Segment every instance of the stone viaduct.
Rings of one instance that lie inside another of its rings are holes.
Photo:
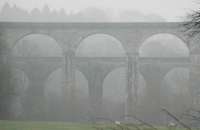
[[[102,86],[105,78],[110,72],[119,67],[124,66],[127,71],[127,100],[126,98],[127,109],[126,114],[130,114],[134,108],[133,107],[134,97],[131,89],[137,89],[137,79],[138,73],[141,73],[145,80],[148,87],[160,86],[163,79],[168,72],[174,68],[179,67],[189,68],[190,70],[191,89],[193,94],[197,94],[197,89],[199,86],[199,79],[196,79],[200,76],[199,63],[200,53],[199,46],[197,46],[198,39],[191,39],[184,34],[181,24],[183,23],[18,23],[0,22],[0,42],[7,45],[8,50],[1,54],[10,59],[12,65],[23,71],[27,76],[29,80],[29,87],[27,91],[27,98],[27,102],[30,108],[36,103],[30,99],[40,97],[41,101],[44,96],[44,81],[52,72],[61,67],[65,67],[66,81],[66,86],[73,88],[75,80],[74,77],[75,69],[77,69],[84,74],[88,82],[88,86],[92,116],[98,116],[101,110],[103,88]],[[156,34],[159,34],[164,33],[171,34],[181,39],[187,46],[190,52],[190,56],[188,57],[169,58],[149,57],[140,57],[138,50],[142,43],[148,38]],[[43,34],[55,39],[62,49],[64,58],[56,57],[20,57],[10,56],[12,49],[20,39],[32,34]],[[106,34],[115,38],[120,41],[126,52],[127,57],[76,57],[75,54],[77,48],[82,40],[93,34]],[[34,69],[34,72],[30,71],[30,68]],[[156,75],[153,78],[152,75]]]

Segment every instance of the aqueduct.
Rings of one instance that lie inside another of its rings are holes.
[[[34,106],[34,102],[32,102],[31,98],[43,97],[44,81],[52,72],[61,67],[65,67],[66,81],[66,86],[73,88],[74,82],[74,74],[76,69],[83,73],[88,82],[89,93],[91,108],[91,114],[96,117],[100,112],[102,102],[103,88],[102,86],[105,78],[110,72],[119,67],[125,67],[127,71],[127,100],[126,98],[127,109],[126,113],[128,114],[133,111],[133,96],[132,89],[137,89],[137,79],[138,73],[141,73],[145,80],[148,87],[150,88],[154,86],[160,86],[161,82],[167,73],[174,68],[178,67],[189,68],[190,70],[190,76],[191,90],[195,96],[198,88],[199,90],[198,77],[200,76],[199,63],[199,46],[197,46],[198,39],[193,40],[186,36],[181,25],[183,23],[7,23],[1,22],[0,25],[1,34],[0,39],[1,44],[5,44],[8,49],[2,54],[10,60],[13,66],[23,71],[27,75],[30,82],[29,88],[30,94],[27,94],[27,102],[30,107]],[[189,51],[188,57],[145,57],[139,55],[139,49],[144,41],[154,35],[162,33],[170,34],[175,36],[183,41],[186,45]],[[46,35],[54,39],[62,49],[63,57],[22,57],[10,56],[12,48],[16,45],[19,40],[31,34],[39,34]],[[76,57],[76,51],[82,40],[94,34],[105,34],[116,38],[122,45],[126,53],[125,57]],[[34,74],[29,68],[35,69]]]

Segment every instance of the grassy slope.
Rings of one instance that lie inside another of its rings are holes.
[[[103,130],[112,130],[112,129],[105,128],[105,126],[106,125],[96,126],[95,126],[91,124],[84,124],[72,123],[56,122],[30,122],[22,121],[24,122],[18,121],[0,121],[0,130],[98,130],[93,127],[99,127],[104,128]],[[159,128],[159,130],[168,130],[165,128]],[[121,130],[119,128],[115,130]],[[181,129],[177,129],[175,130],[179,130]],[[135,129],[130,129],[133,130]]]
[[[10,121],[0,121],[0,130],[94,130],[92,125],[86,124],[76,124],[70,123],[54,122],[28,122],[24,121],[26,122]]]

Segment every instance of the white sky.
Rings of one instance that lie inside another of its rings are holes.
[[[157,14],[169,21],[174,21],[184,16],[192,10],[197,9],[200,5],[200,4],[197,4],[199,0],[0,0],[0,7],[2,6],[4,2],[8,2],[13,5],[14,4],[28,10],[30,10],[36,7],[41,9],[45,4],[48,4],[51,9],[57,9],[64,8],[67,12],[72,11],[77,11],[92,6],[104,9],[111,9],[115,11],[122,10],[134,10],[139,11],[145,14]]]

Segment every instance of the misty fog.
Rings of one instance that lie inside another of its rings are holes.
[[[180,7],[176,7],[177,1],[170,1],[162,2],[155,0],[152,3],[146,2],[142,4],[133,2],[129,5],[127,0],[125,0],[123,5],[118,1],[115,3],[111,0],[100,3],[87,0],[79,3],[84,7],[72,5],[75,0],[67,5],[65,1],[60,0],[53,5],[51,0],[44,2],[43,0],[32,2],[33,5],[27,5],[27,1],[16,2],[11,0],[3,0],[0,4],[0,60],[1,64],[0,69],[0,120],[45,121],[84,122],[94,122],[101,118],[116,121],[131,121],[126,116],[136,116],[152,124],[162,125],[174,120],[161,110],[165,108],[176,116],[181,118],[183,113],[187,111],[196,105],[198,109],[199,75],[199,47],[192,44],[199,42],[199,38],[189,41],[182,31],[177,25],[182,24],[182,15],[195,6],[191,2],[184,0]],[[171,11],[166,7],[162,5],[171,6]],[[112,6],[107,8],[107,4]],[[55,4],[61,4],[59,7]]]
[[[74,93],[76,97],[73,102],[76,106],[76,109],[72,110],[65,105],[66,102],[70,103],[67,98],[70,96],[69,88],[66,88],[65,83],[65,68],[61,68],[51,73],[45,82],[45,97],[48,116],[48,120],[70,120],[83,121],[88,118],[89,100],[88,80],[83,73],[76,69],[75,80]],[[189,71],[183,68],[177,68],[167,73],[160,87],[154,94],[158,94],[160,101],[159,105],[167,107],[173,112],[180,113],[180,110],[184,108],[184,110],[189,107],[191,98],[190,91],[188,87]],[[103,116],[109,118],[119,120],[120,118],[126,110],[126,96],[127,92],[126,87],[126,73],[127,69],[123,67],[114,70],[107,75],[103,82]],[[124,49],[120,41],[108,35],[102,34],[95,34],[83,39],[76,51],[75,57],[127,57]],[[144,57],[188,57],[189,53],[185,44],[178,38],[172,35],[166,34],[158,34],[160,35],[155,35],[147,39],[141,46],[139,50],[139,56]],[[18,57],[63,57],[63,53],[58,43],[53,39],[45,35],[34,34],[26,36],[17,42],[13,50],[13,56]],[[18,96],[13,103],[12,110],[16,118],[23,119],[23,101],[25,96],[26,90],[29,85],[29,81],[27,75],[19,70],[13,70],[14,75],[13,80],[15,86],[15,90]],[[138,113],[143,113],[140,115],[144,115],[145,111],[149,111],[145,106],[148,106],[147,98],[154,98],[148,94],[149,89],[157,89],[147,87],[144,77],[139,73],[138,85],[139,83],[138,94],[138,99],[137,106],[144,106],[142,109],[137,109]],[[132,94],[136,90],[132,89]]]

